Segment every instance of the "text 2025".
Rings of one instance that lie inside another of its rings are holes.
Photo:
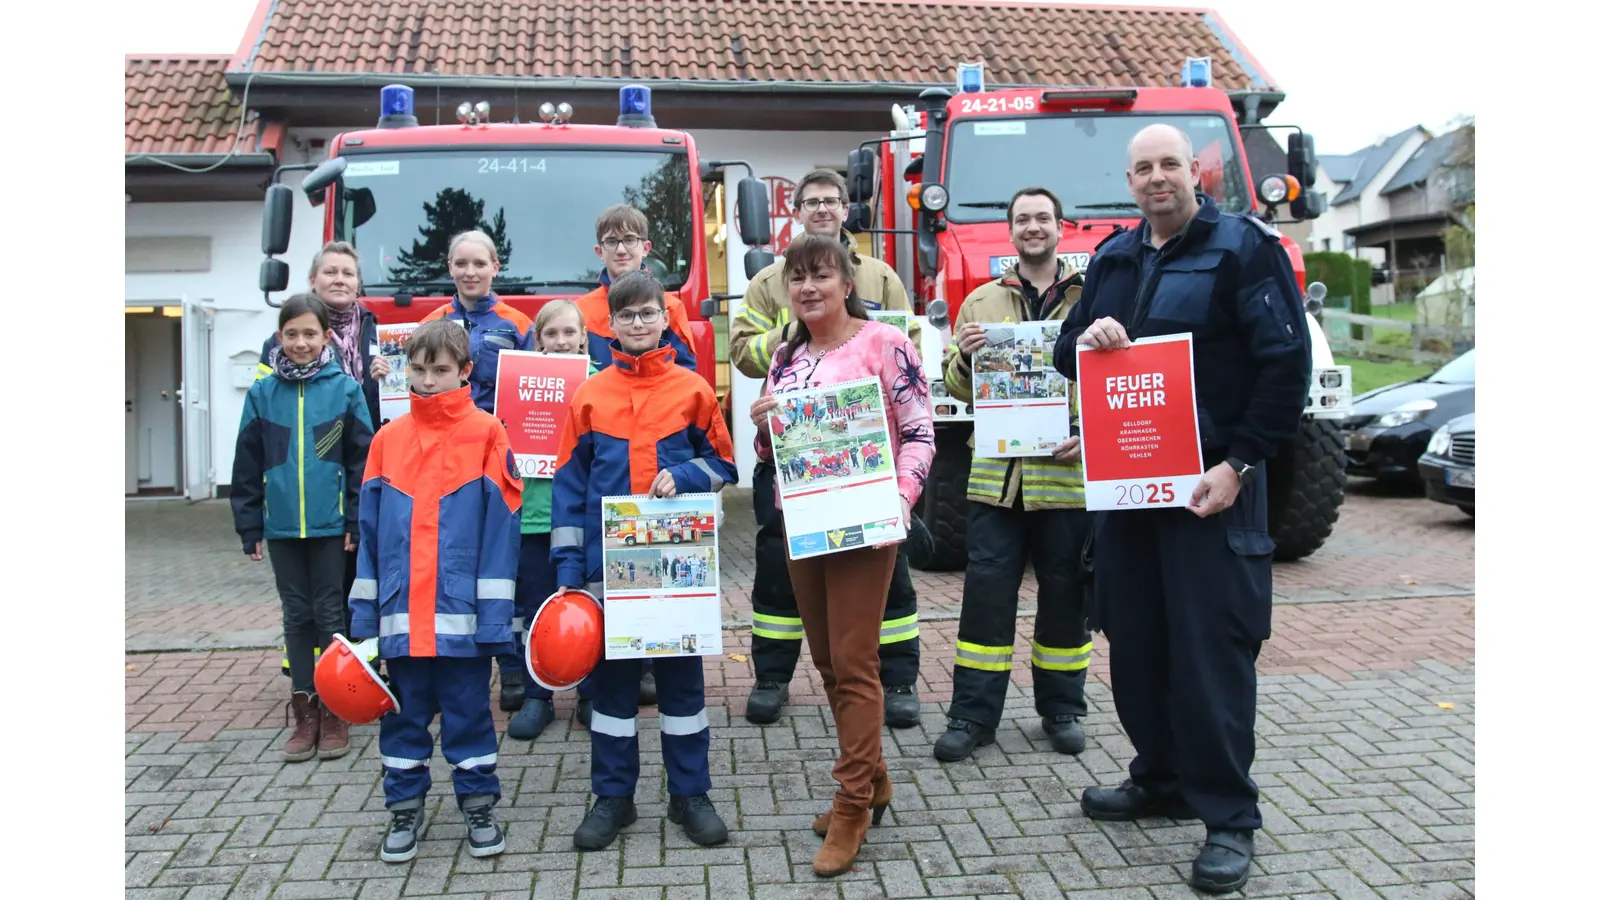
[[[522,460],[518,466],[520,471],[516,473],[518,477],[523,478],[535,477],[550,478],[554,476],[555,464],[553,459],[545,458],[535,458]]]
[[[1144,485],[1118,485],[1116,506],[1154,505],[1160,503],[1171,503],[1176,499],[1171,482],[1159,483],[1151,483]]]

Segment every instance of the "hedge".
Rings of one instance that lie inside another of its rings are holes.
[[[1342,252],[1314,252],[1304,254],[1307,285],[1316,280],[1322,282],[1327,289],[1327,296],[1330,301],[1343,297],[1352,312],[1366,312],[1370,307],[1370,265],[1367,269],[1366,294],[1359,294],[1360,285],[1355,258]],[[1364,330],[1361,326],[1351,325],[1351,337],[1357,340],[1364,340]],[[1368,309],[1358,308],[1357,304],[1365,302]]]

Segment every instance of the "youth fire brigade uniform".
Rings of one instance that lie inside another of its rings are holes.
[[[473,366],[469,378],[473,403],[480,409],[493,415],[499,354],[501,350],[534,350],[535,342],[531,318],[499,300],[492,291],[467,309],[458,294],[448,303],[424,317],[423,322],[444,318],[462,323],[469,335],[470,355]],[[501,708],[509,711],[521,708],[527,679],[523,677],[525,662],[513,649],[498,657],[501,680]]]
[[[584,589],[604,602],[602,497],[647,494],[660,470],[672,473],[678,495],[719,491],[737,478],[731,443],[716,395],[701,377],[676,363],[676,352],[665,337],[657,349],[636,357],[611,343],[612,364],[579,386],[559,445],[551,511],[551,552],[559,586]],[[596,797],[632,798],[639,777],[638,696],[642,660],[601,660],[591,677],[591,781]],[[662,750],[670,795],[683,798],[706,794],[710,788],[708,721],[704,701],[704,675],[700,656],[656,658],[655,662]]]
[[[1063,464],[1049,456],[1003,459],[973,457],[968,480],[968,556],[956,653],[952,702],[949,712],[952,731],[934,748],[941,759],[962,759],[978,745],[990,743],[1001,718],[1013,660],[1018,593],[1027,563],[1032,562],[1038,584],[1038,605],[1031,654],[1036,709],[1057,752],[1077,753],[1083,749],[1082,731],[1075,721],[1087,714],[1084,690],[1092,646],[1087,624],[1080,556],[1092,523],[1085,506],[1082,462]],[[1077,271],[1059,261],[1055,283],[1040,287],[1029,284],[1013,265],[999,278],[976,289],[964,301],[951,331],[956,335],[966,323],[1010,323],[1063,320],[1080,295],[1082,279]],[[944,384],[951,396],[971,404],[973,389],[971,364],[952,339],[944,358]],[[1077,416],[1075,391],[1068,387],[1071,416]]]
[[[512,617],[518,557],[521,490],[504,425],[472,404],[468,385],[430,397],[410,394],[411,412],[389,422],[373,439],[361,491],[358,573],[350,598],[353,639],[376,638],[401,710],[379,720],[386,805],[393,807],[423,799],[432,785],[427,765],[434,743],[428,728],[437,714],[441,722],[440,747],[451,767],[458,803],[485,794],[499,801],[495,728],[490,709],[491,656],[513,648]]]
[[[757,444],[758,460],[753,476],[754,506],[757,524],[755,577],[752,592],[752,649],[758,692],[764,683],[783,687],[764,701],[753,692],[749,716],[757,713],[758,700],[764,708],[752,721],[774,722],[799,659],[803,631],[789,574],[782,518],[775,505],[776,471],[770,453]],[[886,691],[886,721],[894,727],[908,727],[917,721],[915,686],[919,668],[919,628],[916,595],[904,547],[897,554],[879,638],[880,680]],[[781,258],[758,273],[747,286],[741,311],[730,322],[729,342],[731,363],[744,375],[766,381],[774,352],[792,332],[793,317]],[[856,291],[869,310],[913,310],[897,273],[881,260],[851,252]],[[912,319],[909,336],[920,349],[921,325]]]
[[[1294,440],[1308,396],[1311,351],[1301,297],[1288,257],[1273,228],[1252,218],[1223,212],[1201,193],[1197,214],[1158,250],[1150,243],[1148,222],[1107,240],[1089,265],[1083,296],[1069,316],[1055,349],[1055,367],[1071,376],[1076,375],[1076,342],[1089,324],[1111,316],[1134,338],[1191,332],[1201,455],[1206,470],[1227,463],[1241,473],[1239,493],[1230,507],[1204,519],[1183,508],[1106,512],[1095,537],[1095,591],[1108,641],[1115,707],[1137,753],[1129,768],[1131,784],[1115,790],[1090,788],[1082,800],[1087,815],[1124,820],[1182,809],[1207,825],[1207,846],[1195,863],[1196,878],[1243,879],[1248,868],[1253,831],[1261,826],[1257,787],[1249,773],[1255,750],[1256,657],[1270,633],[1273,542],[1269,535],[1264,461]]]
[[[601,270],[601,286],[575,301],[584,320],[590,357],[598,368],[603,369],[612,364],[611,342],[616,338],[610,323],[608,296],[611,279],[607,270]],[[669,292],[664,294],[663,303],[668,324],[664,339],[675,351],[677,364],[692,371],[696,370],[697,362],[693,350],[693,338],[686,309],[681,299],[676,293]]]

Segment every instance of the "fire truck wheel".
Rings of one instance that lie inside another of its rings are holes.
[[[935,457],[916,511],[930,532],[933,542],[933,551],[925,565],[920,567],[925,571],[962,571],[967,564],[966,535],[968,514],[966,497],[971,460],[971,448],[966,444],[972,432],[970,426],[956,424],[935,426]]]
[[[1347,479],[1344,453],[1337,424],[1330,420],[1302,419],[1293,455],[1268,462],[1269,532],[1276,545],[1275,559],[1279,561],[1297,560],[1310,555],[1320,548],[1333,531],[1344,498]]]

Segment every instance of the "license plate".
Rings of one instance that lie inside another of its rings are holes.
[[[1366,451],[1369,448],[1371,440],[1369,436],[1358,432],[1344,434],[1344,446],[1346,450]]]
[[[1063,260],[1070,266],[1082,272],[1087,269],[1090,254],[1085,252],[1075,252],[1073,253],[1057,253],[1058,259]],[[1006,269],[1018,263],[1019,259],[1017,255],[991,257],[991,277],[998,278],[1004,273]]]
[[[1467,488],[1475,488],[1475,470],[1468,470],[1446,469],[1445,480],[1447,486]]]

